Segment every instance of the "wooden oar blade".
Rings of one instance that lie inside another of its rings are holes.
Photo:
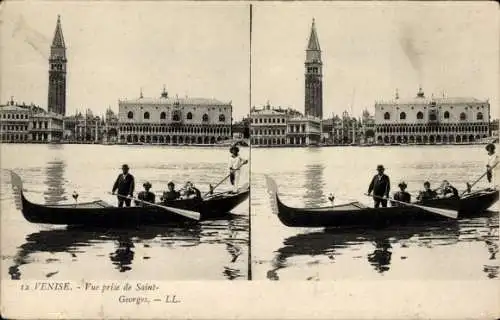
[[[458,211],[454,210],[437,208],[424,206],[418,206],[425,210],[431,212],[444,216],[455,219],[458,217]]]
[[[200,220],[201,216],[199,212],[197,212],[189,210],[181,209],[172,207],[164,206],[160,206],[163,207],[167,210],[171,211],[180,215],[196,220]]]

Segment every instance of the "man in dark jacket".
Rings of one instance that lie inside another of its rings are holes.
[[[113,195],[117,190],[118,207],[123,207],[124,202],[127,207],[130,207],[131,203],[131,199],[127,199],[126,197],[133,197],[133,195],[135,184],[134,178],[129,172],[129,168],[127,164],[122,165],[122,171],[123,173],[118,176],[113,186],[112,193]]]
[[[389,196],[390,186],[390,181],[388,176],[383,173],[385,169],[382,165],[378,165],[377,168],[378,173],[374,176],[369,186],[368,195],[370,195],[373,190],[374,207],[377,208],[381,205],[383,207],[387,207],[387,200]]]

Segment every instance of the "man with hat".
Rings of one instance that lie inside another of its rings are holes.
[[[400,189],[401,190],[397,192],[393,195],[393,199],[402,202],[409,203],[411,200],[411,196],[407,191],[406,193],[407,184],[403,181],[401,181],[398,185]],[[391,206],[403,206],[405,205],[396,202],[392,202],[391,200]]]
[[[498,164],[499,160],[498,157],[495,152],[495,146],[493,143],[489,143],[486,147],[486,149],[488,153],[488,162],[486,166],[487,171],[486,174],[489,183],[490,183],[494,184],[493,177],[493,171],[494,167]]]
[[[135,183],[134,178],[129,172],[129,166],[126,164],[122,164],[122,172],[117,178],[113,186],[112,193],[114,195],[117,190],[118,207],[122,207],[125,202],[126,207],[130,207],[131,203],[131,199],[126,197],[133,197],[134,187],[135,189]]]
[[[370,195],[373,190],[374,207],[377,208],[381,205],[383,207],[387,207],[387,200],[389,197],[390,185],[390,181],[388,176],[384,174],[385,168],[381,165],[377,165],[377,171],[378,173],[374,176],[369,186],[368,195]]]
[[[144,182],[143,186],[145,190],[139,193],[137,198],[145,202],[137,201],[136,199],[135,204],[137,206],[147,206],[148,204],[144,202],[152,203],[155,204],[155,195],[154,193],[149,191],[150,190],[152,186],[150,182]]]

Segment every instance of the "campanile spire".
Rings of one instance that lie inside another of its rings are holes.
[[[60,15],[58,15],[56,27],[50,51],[49,64],[48,110],[65,116],[66,110],[66,66],[67,62],[66,55],[66,47],[63,35]]]
[[[322,69],[321,50],[316,29],[315,19],[313,17],[308,44],[306,51],[305,68],[305,114],[317,117],[321,119],[323,115],[322,108]]]

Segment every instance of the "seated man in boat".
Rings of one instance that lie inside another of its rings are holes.
[[[229,162],[229,174],[230,182],[233,187],[232,193],[237,193],[239,187],[239,183],[241,172],[241,167],[249,162],[247,161],[249,160],[245,160],[239,156],[239,148],[236,146],[232,146],[230,149],[231,156]]]
[[[201,199],[201,191],[196,188],[195,188],[193,183],[189,181],[187,181],[182,194],[182,198],[185,199]]]
[[[164,192],[162,197],[161,198],[162,201],[165,202],[172,201],[176,200],[180,198],[180,194],[179,192],[175,190],[175,184],[171,181],[166,185],[168,186],[168,190]]]
[[[369,196],[373,190],[374,207],[377,208],[381,205],[383,207],[387,207],[387,200],[389,197],[390,185],[390,181],[388,176],[384,174],[385,168],[381,165],[377,165],[377,173],[372,179],[368,191]]]
[[[443,180],[441,187],[440,186],[441,192],[441,197],[446,198],[451,198],[453,197],[458,198],[459,196],[458,190],[450,184],[447,180]]]
[[[419,195],[417,196],[417,200],[420,201],[430,200],[433,199],[437,198],[437,192],[431,189],[430,187],[430,183],[431,182],[428,181],[424,182],[424,191],[420,191]]]
[[[403,181],[398,184],[400,191],[396,192],[393,196],[393,199],[402,202],[409,203],[411,200],[411,196],[407,191],[406,193],[407,184]],[[405,205],[397,202],[391,201],[391,206],[403,206]]]
[[[144,182],[143,186],[145,190],[139,193],[137,198],[142,201],[135,200],[135,205],[138,206],[147,206],[148,204],[144,202],[152,203],[155,204],[155,195],[152,191],[151,193],[150,190],[152,186],[150,182]]]
[[[126,207],[130,207],[131,203],[130,197],[133,197],[133,195],[135,184],[134,178],[129,172],[129,166],[125,163],[122,167],[122,173],[117,178],[113,186],[112,190],[112,194],[115,194],[117,191],[118,207],[123,207],[125,202]]]

